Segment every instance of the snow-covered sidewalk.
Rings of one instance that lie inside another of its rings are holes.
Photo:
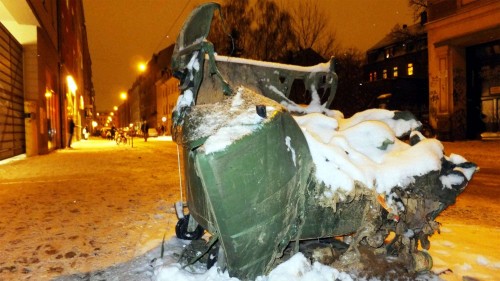
[[[0,259],[0,280],[51,280],[55,277],[104,270],[111,266],[122,264],[160,245],[164,235],[168,238],[174,235],[174,227],[177,220],[172,204],[179,199],[179,184],[176,145],[164,138],[151,138],[146,142],[139,138],[134,138],[134,147],[100,139],[94,139],[74,143],[74,149],[59,150],[49,154],[0,164]]]

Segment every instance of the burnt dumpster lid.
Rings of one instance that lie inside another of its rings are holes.
[[[200,5],[196,8],[190,15],[185,22],[177,38],[176,44],[174,52],[175,53],[197,43],[201,42],[207,38],[210,28],[215,9],[220,9],[220,5],[218,3],[211,2]]]

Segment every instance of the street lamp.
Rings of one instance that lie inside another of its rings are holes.
[[[120,123],[122,127],[125,127],[130,121],[130,115],[128,103],[127,97],[128,99],[128,93],[124,91],[123,91],[121,92],[120,93],[120,98],[123,102],[122,110],[120,112]]]
[[[145,72],[147,68],[147,64],[143,62],[142,62],[138,64],[138,69],[140,73],[141,73]]]
[[[165,123],[167,121],[167,117],[165,116],[164,116],[161,118],[162,122],[162,128],[161,126],[162,135],[165,135],[166,130]]]

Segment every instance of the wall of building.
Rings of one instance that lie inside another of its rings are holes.
[[[399,29],[393,29],[389,34],[367,51],[367,62],[364,66],[364,82],[362,88],[365,93],[371,97],[371,102],[365,106],[371,108],[378,107],[393,110],[404,110],[412,112],[419,120],[426,124],[428,117],[428,67],[427,36],[423,24],[418,23],[411,26],[404,26]]]
[[[179,92],[177,79],[173,78],[171,68],[171,58],[174,46],[172,45],[153,55],[149,61],[145,72],[138,76],[127,93],[128,97],[126,102],[126,106],[121,106],[118,113],[122,116],[128,114],[129,117],[127,121],[121,121],[121,123],[127,122],[134,125],[135,129],[139,130],[143,121],[147,121],[150,128],[160,129],[164,128],[163,132],[170,135],[171,118],[173,105],[175,106]],[[123,110],[128,110],[127,114]]]
[[[27,156],[44,154],[67,145],[67,105],[73,105],[71,112],[80,127],[76,132],[76,138],[80,139],[81,125],[89,121],[84,118],[84,101],[91,101],[93,92],[91,80],[90,57],[87,44],[82,0],[47,0],[43,1],[33,0],[22,0],[16,1],[0,0],[0,21],[5,25],[12,36],[17,39],[22,46],[23,59],[22,64],[24,69],[22,77],[23,87],[25,142]],[[69,75],[73,77],[79,90],[70,103],[67,99],[68,95],[68,86],[66,78]]]
[[[429,5],[429,21],[427,25],[429,61],[429,91],[430,123],[436,128],[441,139],[459,140],[474,137],[467,132],[472,132],[470,126],[479,126],[470,115],[475,114],[480,118],[480,113],[476,113],[468,106],[467,98],[474,98],[467,91],[467,82],[468,70],[466,52],[467,48],[493,41],[500,40],[500,1],[483,0],[479,1],[467,0],[430,0]]]
[[[38,33],[37,54],[43,54],[37,56],[38,72],[38,81],[36,91],[36,98],[39,103],[39,109],[40,119],[38,140],[39,138],[39,153],[44,154],[55,149],[63,147],[61,142],[62,138],[60,126],[60,113],[59,115],[60,94],[59,63],[60,61],[57,50],[52,43],[47,33],[40,29]]]
[[[159,116],[157,127],[163,127],[166,135],[171,135],[172,117],[173,108],[176,104],[179,94],[179,80],[170,76],[166,79],[159,80],[157,83],[157,87],[156,91],[157,95],[157,111]]]

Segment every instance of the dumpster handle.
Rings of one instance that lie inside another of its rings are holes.
[[[176,145],[177,150],[178,170],[179,181],[180,195],[180,201],[176,203],[175,208],[176,206],[177,215],[179,219],[182,219],[184,217],[183,210],[183,196],[182,183],[181,168],[180,157],[179,148],[179,144]]]
[[[184,210],[184,205],[182,201],[177,201],[174,206],[176,211],[177,216],[179,220],[184,218],[184,213],[183,208]]]

